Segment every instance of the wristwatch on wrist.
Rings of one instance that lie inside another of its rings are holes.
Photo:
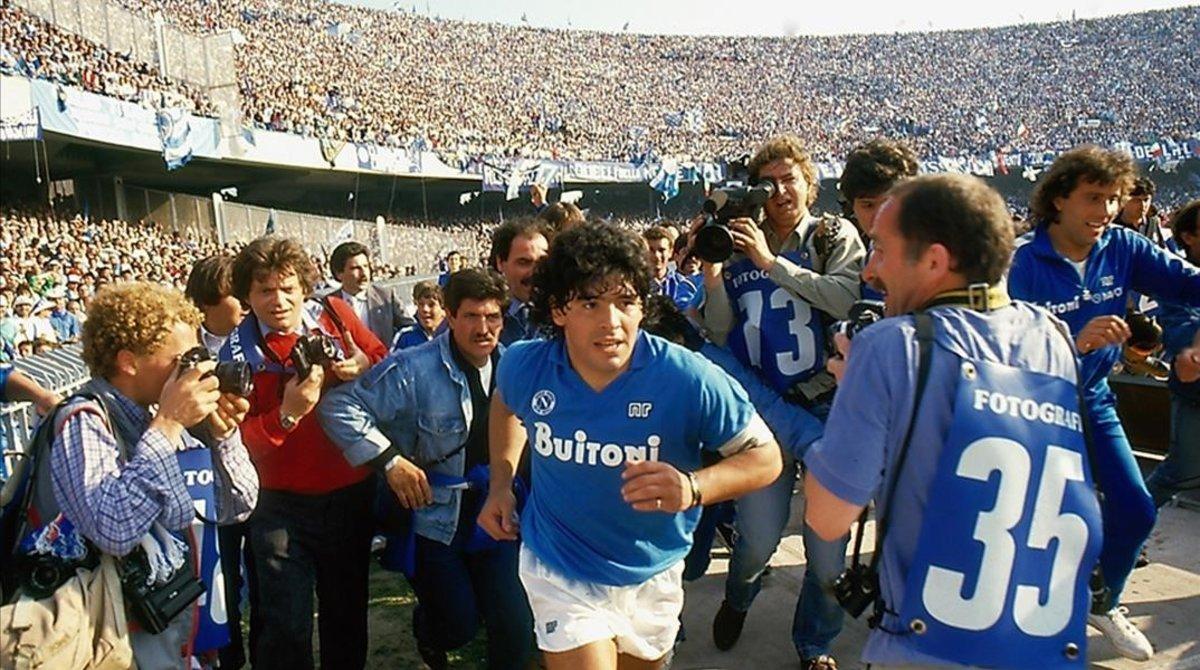
[[[299,418],[286,413],[281,407],[280,412],[280,425],[284,430],[289,432],[295,428],[299,421]]]
[[[689,509],[703,505],[698,479],[694,471],[686,473],[688,478],[691,490],[691,503],[688,508]]]

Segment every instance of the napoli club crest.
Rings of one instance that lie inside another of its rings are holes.
[[[541,416],[545,416],[552,412],[556,403],[555,395],[551,391],[543,389],[537,392],[532,398],[531,405],[533,412]]]

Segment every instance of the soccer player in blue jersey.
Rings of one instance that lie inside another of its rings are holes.
[[[736,253],[724,264],[707,264],[704,283],[707,296],[702,316],[715,342],[726,346],[745,364],[757,369],[780,394],[822,419],[828,411],[835,381],[824,369],[826,327],[830,320],[845,318],[852,304],[860,297],[859,278],[865,253],[862,241],[848,220],[814,216],[809,209],[816,201],[819,183],[815,164],[796,136],[774,137],[758,149],[747,166],[752,180],[771,181],[777,189],[764,205],[764,222],[741,217],[728,222]],[[724,651],[736,644],[750,608],[760,589],[762,573],[778,544],[789,516],[797,463],[787,457],[782,475],[769,488],[736,501],[738,538],[733,550],[724,601],[713,620],[713,642]],[[840,631],[844,615],[827,590],[844,568],[845,540],[825,542],[806,530],[804,537],[807,562],[804,583],[796,608],[792,638],[805,670],[826,669],[837,665],[829,654],[831,643]]]
[[[806,452],[806,523],[824,539],[841,537],[873,498],[876,506],[875,584],[873,627],[861,659],[875,667],[1081,668],[1085,665],[1089,578],[1100,544],[1100,512],[1089,474],[1073,348],[1064,326],[1044,309],[1010,300],[1001,283],[1014,244],[1009,216],[1001,197],[978,179],[958,174],[918,177],[895,187],[880,209],[873,230],[872,268],[883,283],[888,318],[864,328],[851,342],[838,338],[848,362],[823,437]]]
[[[781,450],[743,392],[726,374],[692,352],[639,330],[644,302],[651,293],[651,275],[644,246],[636,236],[608,224],[587,224],[560,235],[534,273],[532,297],[533,320],[552,334],[549,338],[513,344],[499,364],[489,423],[492,485],[478,522],[496,539],[523,539],[519,568],[534,616],[537,641],[549,669],[660,669],[675,640],[683,601],[682,571],[701,505],[728,499],[768,484],[780,474]],[[532,446],[532,493],[518,521],[510,485],[526,441]],[[701,450],[719,452],[725,459],[710,467],[701,467]]]
[[[1051,165],[1035,188],[1030,207],[1039,225],[1023,238],[1015,254],[1007,286],[1013,297],[1045,306],[1069,325],[1081,362],[1099,486],[1104,492],[1104,546],[1099,563],[1110,597],[1101,599],[1090,622],[1104,633],[1123,656],[1144,661],[1154,654],[1150,643],[1118,607],[1120,594],[1156,519],[1156,512],[1117,414],[1115,399],[1106,378],[1121,356],[1121,344],[1130,337],[1130,330],[1123,318],[1130,291],[1186,306],[1200,306],[1200,270],[1186,261],[1155,246],[1147,237],[1122,226],[1112,225],[1123,195],[1134,182],[1135,166],[1128,155],[1087,145],[1064,153]]]

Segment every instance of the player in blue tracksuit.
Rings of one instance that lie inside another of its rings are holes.
[[[1130,157],[1091,146],[1077,148],[1059,157],[1036,186],[1031,205],[1038,226],[1024,237],[1015,254],[1007,285],[1012,296],[1044,306],[1069,325],[1079,354],[1096,460],[1097,479],[1104,494],[1105,543],[1099,563],[1110,594],[1106,602],[1097,605],[1107,613],[1090,618],[1122,654],[1133,659],[1148,659],[1153,651],[1146,637],[1132,625],[1117,606],[1122,589],[1157,516],[1116,411],[1115,399],[1106,378],[1121,357],[1121,345],[1131,334],[1123,318],[1129,291],[1185,305],[1200,305],[1200,270],[1183,259],[1161,250],[1141,234],[1110,224],[1136,172]]]
[[[1181,491],[1200,487],[1200,307],[1189,307],[1165,301],[1161,306],[1159,321],[1163,328],[1163,341],[1166,357],[1173,364],[1169,385],[1171,392],[1171,443],[1167,457],[1147,479],[1147,485],[1156,505],[1160,507]],[[1200,265],[1200,200],[1194,200],[1178,211],[1172,222],[1173,237],[1189,262]]]
[[[559,235],[533,276],[532,316],[552,337],[514,344],[499,364],[490,420],[492,484],[478,523],[497,539],[516,539],[518,530],[509,484],[528,439],[532,454],[532,491],[518,524],[522,542],[520,573],[534,615],[537,640],[549,669],[614,669],[640,659],[637,667],[660,668],[675,640],[683,598],[681,574],[701,505],[731,498],[774,481],[781,469],[780,449],[742,390],[724,373],[690,351],[639,330],[643,305],[653,289],[645,249],[637,237],[608,224],[587,224]],[[701,449],[724,454],[721,462],[701,468]]]
[[[1010,219],[1001,197],[976,178],[959,175],[916,177],[894,189],[881,207],[872,235],[877,247],[871,264],[885,287],[888,318],[867,327],[850,340],[836,338],[847,360],[825,433],[806,453],[806,523],[825,539],[842,536],[873,498],[876,506],[878,598],[874,600],[873,627],[861,659],[875,667],[1082,668],[1086,663],[1088,581],[1101,541],[1100,509],[1090,479],[1073,350],[1067,330],[1044,309],[1010,300],[1000,285],[1013,245]]]

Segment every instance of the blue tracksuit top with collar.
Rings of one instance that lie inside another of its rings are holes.
[[[1115,315],[1124,318],[1128,293],[1134,291],[1165,301],[1200,307],[1200,269],[1185,260],[1154,245],[1148,238],[1120,226],[1109,226],[1089,252],[1082,280],[1073,265],[1053,248],[1048,231],[1048,224],[1042,223],[1018,241],[1008,279],[1008,289],[1011,297],[1041,305],[1067,323],[1073,336],[1077,336],[1087,323],[1098,316]],[[1097,349],[1081,357],[1082,374],[1081,379],[1088,394],[1104,391],[1104,381],[1121,357],[1121,347],[1113,345]]]

